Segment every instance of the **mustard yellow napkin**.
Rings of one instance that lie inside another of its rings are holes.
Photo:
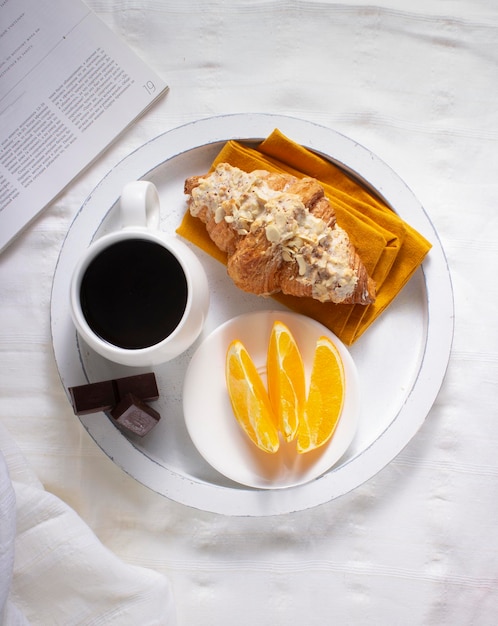
[[[431,246],[429,242],[401,219],[383,202],[339,167],[288,139],[280,131],[276,130],[255,148],[233,141],[227,142],[211,165],[213,169],[218,163],[226,162],[248,172],[258,169],[290,173],[298,177],[311,176],[320,181],[335,210],[338,224],[345,229],[369,273],[376,282],[377,288],[376,302],[370,306],[321,303],[311,298],[298,298],[278,293],[273,297],[293,310],[318,320],[330,329],[348,346],[358,339],[395,297],[420,265]],[[220,251],[208,236],[204,224],[187,212],[176,232],[226,264],[226,255]]]

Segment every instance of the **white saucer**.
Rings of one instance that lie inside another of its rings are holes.
[[[307,317],[290,312],[265,310],[241,315],[230,320],[219,327],[206,338],[194,354],[186,373],[183,396],[184,415],[188,432],[196,448],[208,463],[223,475],[241,484],[255,488],[274,489],[296,486],[313,480],[331,468],[344,454],[352,442],[357,429],[360,406],[358,376],[356,368],[348,351],[338,338],[323,325]],[[345,368],[346,391],[345,402],[339,423],[331,440],[316,451],[301,455],[296,454],[295,444],[282,443],[277,454],[269,454],[257,448],[242,430],[235,419],[230,403],[225,382],[225,362],[227,347],[232,340],[240,339],[247,349],[264,379],[266,372],[266,353],[271,329],[275,319],[284,322],[292,332],[301,351],[308,381],[317,339],[324,334],[330,337],[339,349]]]

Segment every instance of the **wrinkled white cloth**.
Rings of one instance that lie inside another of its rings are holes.
[[[498,182],[498,5],[496,0],[421,0],[412,4],[395,0],[209,0],[87,0],[89,6],[169,84],[170,92],[99,158],[0,257],[0,418],[46,490],[23,482],[19,519],[29,529],[39,519],[37,506],[25,517],[27,502],[34,493],[49,507],[68,507],[53,521],[68,519],[59,549],[71,538],[75,514],[121,562],[95,548],[94,559],[106,558],[114,571],[125,563],[165,575],[173,587],[179,626],[283,626],[288,624],[358,626],[495,626],[498,614],[498,419],[498,346],[496,261],[498,254]],[[120,470],[90,439],[73,414],[62,389],[51,348],[49,291],[65,233],[90,192],[121,159],[155,136],[187,122],[214,115],[249,111],[288,114],[328,126],[364,145],[392,167],[420,199],[437,231],[447,255],[454,288],[456,320],[453,348],[444,385],[420,432],[390,465],[364,485],[340,499],[300,513],[264,518],[226,517],[192,509],[154,494]],[[48,595],[35,594],[30,585],[14,586],[16,604],[33,624],[40,607],[57,606],[60,596],[37,570]],[[64,605],[90,615],[93,607],[80,596]],[[130,574],[123,574],[123,584],[112,588],[117,598],[131,589]],[[86,526],[79,547],[91,542]],[[56,623],[46,612],[43,626]],[[94,567],[86,554],[85,567]]]
[[[126,564],[101,543],[92,531],[71,508],[57,497],[47,492],[30,468],[5,428],[0,423],[0,460],[8,471],[1,474],[0,509],[2,520],[0,539],[0,570],[2,585],[0,599],[4,626],[43,625],[52,624],[69,625],[125,624],[176,625],[176,618],[172,589],[166,577],[151,570]],[[4,519],[10,520],[4,535]],[[4,552],[8,555],[5,565],[2,556]]]
[[[15,495],[10,478],[8,468],[2,453],[0,451],[0,624],[7,623],[7,618],[8,607],[7,600],[11,586],[14,558],[14,546],[16,530],[15,502]]]

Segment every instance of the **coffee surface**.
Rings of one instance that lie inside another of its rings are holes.
[[[87,322],[94,332],[107,342],[126,349],[138,349],[148,347],[160,342],[173,332],[183,317],[187,301],[187,281],[181,265],[172,253],[157,243],[138,238],[120,241],[103,250],[89,265],[82,280],[80,292],[82,310]]]

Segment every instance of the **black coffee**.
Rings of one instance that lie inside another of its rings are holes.
[[[163,340],[175,330],[185,311],[187,300],[187,283],[182,267],[174,255],[157,243],[137,238],[118,242],[103,250],[89,265],[82,280],[80,294],[82,310],[88,324],[96,334],[109,343],[127,349],[139,349],[153,345]]]

